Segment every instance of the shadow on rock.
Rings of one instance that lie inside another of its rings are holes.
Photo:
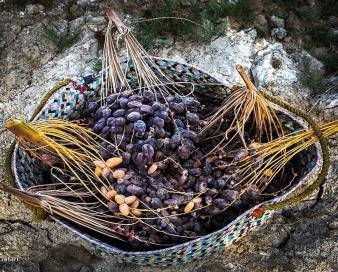
[[[43,272],[65,272],[63,271],[71,272],[75,271],[88,272],[94,271],[92,265],[99,261],[99,258],[92,255],[89,251],[82,247],[71,244],[63,244],[57,246],[53,248],[49,251],[49,255],[44,261],[40,262],[40,271]]]

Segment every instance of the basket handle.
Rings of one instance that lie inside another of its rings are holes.
[[[34,121],[33,120],[39,113],[45,105],[49,98],[57,91],[61,88],[67,85],[70,81],[69,79],[64,79],[64,80],[58,83],[58,84],[48,91],[46,95],[45,94],[37,107],[34,112],[31,118],[30,117],[30,121]]]

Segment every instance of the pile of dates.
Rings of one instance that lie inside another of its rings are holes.
[[[95,172],[100,178],[108,180],[111,185],[101,189],[106,198],[109,211],[123,219],[124,225],[112,224],[112,228],[118,233],[128,238],[128,245],[135,249],[147,249],[176,244],[204,235],[223,227],[232,221],[240,214],[260,201],[258,188],[252,185],[241,195],[241,178],[238,167],[229,165],[236,157],[247,155],[240,153],[228,158],[224,150],[208,155],[218,141],[207,140],[198,133],[205,124],[204,115],[210,110],[193,96],[172,96],[146,89],[136,94],[128,90],[108,96],[102,102],[92,101],[87,103],[86,108],[88,114],[87,122],[93,131],[116,146],[115,148],[102,141],[101,153],[103,160],[95,162]],[[135,224],[124,224],[127,222]]]

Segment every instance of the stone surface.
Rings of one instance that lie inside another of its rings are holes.
[[[269,26],[268,22],[265,17],[264,15],[260,14],[256,17],[255,24],[255,28],[259,31],[266,36],[268,36],[269,30]]]
[[[274,15],[270,17],[270,20],[273,25],[274,26],[278,28],[283,28],[285,27],[285,23],[283,19],[278,17]]]
[[[278,212],[270,223],[258,231],[251,233],[239,242],[219,253],[184,265],[161,269],[165,272],[178,271],[215,271],[308,271],[329,272],[338,270],[337,215],[338,210],[337,197],[338,185],[336,181],[338,173],[338,137],[330,139],[332,161],[329,176],[323,187],[323,193],[318,196],[314,194],[306,201]],[[190,44],[177,41],[174,46],[157,51],[157,55],[174,59],[196,65],[209,72],[228,84],[242,83],[241,78],[234,69],[236,63],[242,64],[252,75],[256,86],[308,112],[320,122],[331,121],[337,117],[338,108],[337,94],[325,94],[315,99],[309,96],[309,91],[300,86],[299,77],[301,72],[300,61],[306,54],[316,65],[321,64],[305,52],[291,55],[287,54],[280,43],[272,43],[258,38],[255,30],[249,29],[237,32],[230,29],[223,37],[218,38],[207,45]],[[21,117],[28,119],[40,98],[56,83],[66,77],[76,77],[90,73],[97,56],[97,42],[92,31],[86,28],[78,42],[73,46],[60,53],[56,52],[52,44],[42,35],[39,17],[24,22],[17,17],[13,19],[11,13],[2,13],[12,19],[12,23],[7,25],[2,42],[6,44],[5,53],[1,53],[0,62],[2,68],[0,72],[0,126],[6,118]],[[32,222],[30,210],[15,198],[5,193],[0,193],[0,271],[12,272],[101,271],[155,271],[159,269],[118,264],[111,255],[77,237],[56,223],[45,221],[38,223]],[[3,177],[3,167],[5,152],[12,140],[12,136],[0,129],[0,177]],[[93,13],[83,18],[79,18],[69,23],[75,25],[84,20],[90,28],[101,27],[104,21],[102,15]],[[94,4],[92,0],[78,0],[77,5]],[[53,12],[61,14],[62,4]]]
[[[271,31],[271,36],[276,38],[280,40],[282,40],[287,36],[287,32],[284,28],[280,27],[276,27],[278,28],[273,28]]]
[[[260,47],[260,43],[256,44],[255,45],[256,31],[254,30],[241,31],[237,32],[230,30],[225,36],[218,38],[207,45],[199,46],[187,46],[183,43],[178,43],[172,48],[163,50],[158,54],[179,61],[186,62],[205,70],[228,84],[234,84],[242,81],[239,75],[234,69],[236,64],[240,64],[248,70],[251,66],[255,52]]]

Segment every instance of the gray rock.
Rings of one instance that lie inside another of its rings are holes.
[[[92,255],[89,251],[82,247],[71,244],[61,244],[54,247],[49,250],[49,254],[48,259],[41,262],[40,265],[40,269],[43,271],[61,271],[59,272],[67,271],[71,271],[90,272],[94,271],[92,266],[101,259]]]
[[[333,220],[333,221],[329,223],[328,227],[331,229],[337,229],[338,227],[338,220]]]
[[[82,28],[83,30],[84,22],[84,18],[82,17],[81,17],[74,19],[75,20],[69,22],[69,30],[71,33],[75,33],[73,32],[77,31]]]
[[[284,19],[278,17],[274,15],[270,17],[270,20],[273,26],[279,28],[284,28],[285,26],[285,24]]]
[[[282,40],[287,36],[287,31],[283,28],[279,27],[277,28],[273,28],[271,31],[271,35],[272,37],[276,37],[277,39]]]
[[[27,4],[25,10],[25,12],[29,15],[35,15],[44,11],[44,6],[40,4]]]
[[[318,100],[314,106],[313,110],[319,115],[318,117],[326,121],[332,121],[338,118],[338,98],[336,94],[324,93]],[[314,110],[317,109],[316,111]]]
[[[174,48],[162,50],[159,54],[165,57],[173,58],[174,60],[186,62],[199,67],[211,73],[217,78],[230,84],[234,84],[242,81],[241,78],[235,69],[235,64],[242,64],[246,69],[250,68],[252,62],[252,58],[259,45],[255,46],[255,40],[257,34],[255,30],[248,31],[242,31],[238,32],[230,31],[224,36],[218,38],[210,43],[210,45],[198,46],[192,44],[188,46],[186,43],[182,44],[178,43]]]
[[[68,21],[64,19],[59,19],[61,20],[57,20],[53,22],[53,25],[49,25],[48,24],[47,22],[48,27],[49,26],[53,26],[58,32],[63,33],[67,32],[69,26],[69,22]]]
[[[82,6],[87,5],[88,5],[92,4],[97,0],[77,0],[77,4],[80,5],[84,5]]]
[[[14,261],[10,259],[8,260],[10,261],[1,261],[0,264],[0,272],[40,272],[39,264],[28,261],[27,262],[23,261]]]
[[[281,43],[276,43],[274,44],[269,44],[264,48],[257,52],[252,69],[252,73],[257,87],[266,88],[271,85],[278,86],[282,89],[286,89],[291,85],[297,84],[298,80],[298,75],[296,65],[292,59],[288,55],[285,51]],[[280,62],[279,68],[277,71],[273,66],[273,60],[277,58]]]
[[[90,15],[86,16],[86,24],[90,30],[97,31],[102,31],[106,26],[106,18],[103,16],[95,16]]]
[[[298,55],[299,57],[298,61],[295,61],[300,63],[303,62],[305,60],[307,60],[310,67],[310,69],[317,71],[322,75],[325,73],[325,69],[323,63],[311,55],[307,52],[306,51],[302,51],[297,54],[292,55],[292,57]],[[303,68],[301,64],[299,68],[301,69]]]
[[[76,18],[76,17],[80,17],[83,16],[83,12],[84,12],[83,8],[79,5],[74,4],[69,8],[69,12],[73,15],[72,16]]]
[[[265,17],[264,15],[260,14],[256,17],[255,22],[255,27],[260,31],[266,36],[268,35],[269,31],[269,27],[268,22]]]
[[[46,57],[49,57],[45,60],[38,60],[41,62],[46,62],[42,67],[29,73],[31,83],[30,87],[27,83],[27,75],[25,70],[13,70],[5,76],[5,85],[0,86],[0,93],[6,94],[5,88],[11,89],[20,86],[19,89],[26,87],[25,92],[14,97],[11,103],[16,103],[18,107],[13,108],[13,112],[18,112],[11,117],[13,117],[23,112],[28,116],[32,113],[36,105],[35,103],[31,105],[20,105],[19,101],[25,101],[32,100],[39,101],[42,94],[50,89],[60,81],[66,78],[77,78],[78,76],[90,74],[93,71],[92,66],[97,56],[97,44],[92,32],[85,32],[82,40],[64,52],[52,61],[47,63],[47,60],[54,56],[47,54]],[[31,64],[24,62],[25,67]],[[31,58],[38,52],[33,52]],[[2,107],[7,108],[4,104]],[[24,60],[18,60],[21,62]]]
[[[281,231],[277,231],[275,236],[272,240],[272,243],[273,247],[278,248],[285,245],[287,243],[290,236],[285,230],[279,230]]]
[[[197,1],[196,0],[190,1],[192,0],[180,0],[180,4],[183,6],[187,6],[185,7],[195,5]]]

